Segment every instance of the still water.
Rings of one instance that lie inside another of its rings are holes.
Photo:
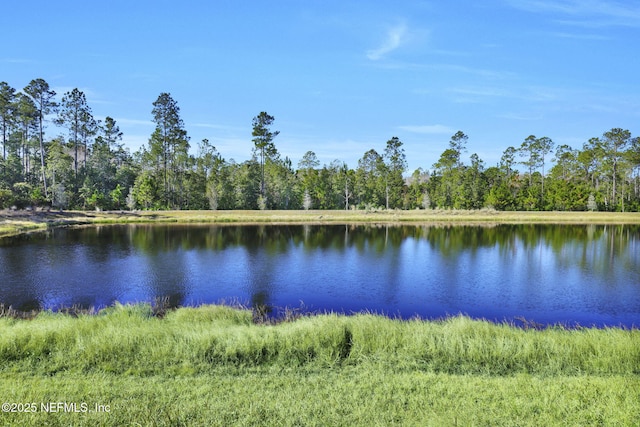
[[[0,303],[20,309],[68,307],[74,305],[99,308],[118,302],[150,302],[166,296],[174,306],[224,302],[271,308],[286,307],[317,311],[359,312],[364,310],[399,317],[437,318],[461,313],[497,321],[523,319],[543,324],[640,326],[640,226],[599,225],[395,226],[345,225],[243,226],[197,225],[128,225],[52,230],[44,234],[0,240]]]

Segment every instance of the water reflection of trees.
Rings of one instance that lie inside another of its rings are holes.
[[[520,251],[535,254],[538,248],[553,255],[545,259],[562,267],[580,267],[607,279],[622,272],[640,284],[640,225],[550,225],[534,224],[478,225],[437,224],[423,225],[380,225],[376,224],[306,225],[142,225],[92,227],[75,230],[55,229],[40,235],[3,240],[2,249],[6,249],[3,269],[9,274],[26,282],[24,274],[37,257],[39,265],[61,265],[71,257],[81,263],[106,263],[114,257],[123,258],[133,251],[145,255],[152,295],[158,297],[171,296],[171,305],[181,304],[188,292],[190,251],[221,251],[239,247],[247,256],[247,269],[258,265],[262,272],[251,272],[249,288],[251,303],[267,306],[275,289],[266,283],[275,276],[279,268],[278,256],[302,249],[306,252],[321,251],[339,252],[353,251],[374,255],[387,264],[390,278],[394,275],[394,269],[401,263],[402,245],[409,241],[424,243],[443,258],[454,260],[464,254],[486,249],[497,249],[506,262]],[[37,305],[41,287],[26,284],[22,300],[25,306]],[[56,250],[35,251],[29,247],[37,240],[39,246],[56,246]],[[9,295],[13,291],[0,284],[0,290]],[[25,245],[18,251],[10,250]],[[394,287],[391,279],[387,285]]]
[[[532,271],[540,271],[539,263],[549,263],[548,268],[555,266],[577,268],[605,278],[612,283],[618,283],[622,274],[630,275],[640,282],[639,272],[640,225],[578,225],[520,224],[460,225],[456,224],[396,225],[367,224],[317,225],[137,225],[126,228],[134,250],[154,258],[169,252],[178,266],[173,275],[175,280],[162,282],[155,291],[157,296],[164,296],[169,292],[180,297],[189,293],[179,285],[188,279],[184,253],[188,251],[224,251],[228,249],[241,249],[247,258],[247,274],[245,286],[251,303],[259,315],[271,313],[273,300],[280,290],[281,264],[279,257],[302,250],[307,253],[317,252],[344,253],[346,257],[351,252],[375,257],[382,267],[378,273],[384,275],[384,298],[391,301],[397,294],[403,254],[401,247],[409,241],[419,244],[425,244],[440,257],[451,262],[452,275],[459,261],[467,254],[473,257],[478,251],[497,250],[500,254],[500,262],[507,263],[523,254],[537,266]]]
[[[307,249],[341,249],[352,247],[362,250],[382,251],[386,248],[397,248],[408,238],[425,240],[445,254],[496,246],[508,248],[517,240],[524,248],[531,248],[543,244],[558,252],[568,245],[598,241],[606,235],[613,253],[627,250],[630,242],[640,238],[640,225],[556,225],[534,224],[506,224],[489,226],[463,225],[255,225],[231,226],[133,225],[128,227],[128,233],[112,233],[110,243],[120,247],[126,247],[129,239],[137,250],[151,254],[168,251],[197,249],[222,250],[232,247],[261,248],[274,255],[287,250],[292,246],[301,246]],[[86,243],[99,238],[99,232],[94,231],[80,236],[68,237]]]
[[[344,250],[348,248],[377,253],[382,253],[389,249],[398,248],[408,239],[425,241],[444,256],[455,256],[465,251],[475,251],[481,248],[497,247],[502,251],[509,252],[518,247],[529,249],[542,245],[549,248],[561,258],[564,254],[585,251],[596,242],[607,247],[598,247],[603,262],[627,254],[637,254],[640,237],[640,225],[558,225],[536,224],[470,225],[379,225],[375,224],[321,225],[175,225],[138,225],[92,227],[79,230],[53,230],[36,238],[46,245],[90,246],[95,249],[89,254],[92,260],[103,261],[116,252],[121,255],[132,248],[144,254],[153,255],[181,250],[223,250],[236,247],[244,248],[250,252],[258,249],[273,256],[288,251],[294,247],[302,247],[306,250]],[[12,240],[5,239],[3,245],[13,246],[31,243],[35,237],[31,237]]]
[[[135,225],[129,227],[128,236],[136,249],[150,255],[168,251],[185,250],[223,250],[234,247],[242,247],[250,253],[261,251],[272,257],[296,247],[303,247],[306,251],[323,250],[343,251],[350,248],[363,252],[382,254],[389,250],[398,248],[408,239],[425,241],[444,257],[455,257],[464,252],[496,247],[505,255],[520,250],[530,250],[541,245],[552,250],[559,262],[573,264],[601,264],[610,262],[614,258],[624,258],[629,265],[638,265],[638,248],[640,237],[640,225],[559,225],[537,224],[469,225],[361,225],[351,224],[346,225],[256,225],[232,226]],[[122,235],[115,235],[111,243],[123,248],[127,244]]]

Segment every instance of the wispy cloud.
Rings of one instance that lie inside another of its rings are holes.
[[[478,76],[483,78],[495,80],[502,80],[515,78],[516,74],[510,71],[500,70],[495,70],[477,67],[452,64],[442,64],[432,67],[435,69],[461,73]]]
[[[220,125],[205,123],[191,123],[190,126],[202,128],[215,129],[221,129],[226,128],[222,125]]]
[[[139,150],[148,143],[150,135],[138,134],[133,134],[125,132],[124,133],[122,143],[123,141],[124,145],[134,152]]]
[[[449,97],[452,102],[464,104],[471,104],[491,102],[493,99],[500,98],[512,98],[516,96],[504,88],[481,86],[465,86],[463,87],[455,87],[446,89],[447,96]]]
[[[555,21],[564,24],[591,27],[618,26],[625,26],[640,27],[640,5],[636,2],[621,2],[609,0],[506,0],[507,3],[516,8],[530,12],[554,14],[556,18],[560,15],[564,15],[567,19],[555,19]]]
[[[552,37],[563,38],[568,39],[583,40],[602,41],[611,40],[611,37],[594,34],[581,34],[577,33],[557,32],[545,33]]]
[[[505,86],[501,87],[489,86],[464,86],[460,87],[454,87],[446,89],[446,93],[450,95],[450,99],[454,102],[461,103],[483,103],[495,99],[509,99],[528,102],[550,102],[558,100],[566,90],[561,88],[538,86]]]
[[[4,63],[13,64],[29,64],[34,62],[34,61],[30,59],[16,58],[2,58],[1,60],[0,58],[0,62]]]
[[[187,123],[187,127],[195,127],[199,128],[208,129],[218,130],[230,132],[239,132],[246,131],[246,129],[240,127],[234,126],[225,125],[210,123],[197,122],[195,123]]]
[[[114,102],[103,99],[96,91],[89,88],[83,87],[78,88],[70,86],[56,86],[52,88],[61,99],[66,93],[69,93],[76,89],[80,91],[85,95],[87,102],[89,106],[96,105],[112,105]]]
[[[65,93],[70,92],[74,89],[77,89],[83,93],[87,98],[95,95],[95,94],[91,89],[85,88],[80,88],[69,86],[56,86],[52,88],[56,93],[60,95],[64,95]]]
[[[540,120],[544,117],[540,114],[529,114],[509,112],[508,113],[500,114],[496,117],[504,119],[518,121],[531,121]]]
[[[327,164],[336,159],[343,160],[350,159],[357,159],[363,156],[367,149],[376,146],[375,142],[370,141],[365,138],[356,140],[349,138],[344,139],[332,139],[321,141],[317,141],[316,146],[323,148],[316,151],[318,159]]]
[[[413,133],[424,134],[452,134],[456,131],[452,128],[444,125],[438,124],[433,125],[410,125],[398,126],[398,129],[401,130]]]
[[[488,79],[497,80],[512,79],[517,75],[513,72],[501,70],[493,70],[484,68],[445,63],[417,63],[397,61],[386,61],[377,65],[380,67],[390,69],[413,70],[433,70],[441,72],[448,72],[466,74],[472,75]]]
[[[402,46],[407,41],[407,26],[404,24],[400,24],[388,30],[385,40],[382,43],[378,48],[367,51],[367,58],[374,61],[380,60],[386,55]]]
[[[131,119],[125,118],[115,118],[115,119],[118,124],[122,124],[132,126],[149,126],[153,127],[154,123],[150,120]]]

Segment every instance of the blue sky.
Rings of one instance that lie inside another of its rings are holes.
[[[633,1],[588,0],[384,1],[156,1],[112,0],[108,2],[34,0],[3,5],[2,31],[4,42],[0,54],[0,79],[20,91],[33,78],[44,78],[59,95],[76,87],[84,91],[96,117],[114,116],[124,134],[124,143],[134,151],[147,141],[153,130],[151,106],[161,92],[169,92],[178,103],[193,148],[203,138],[209,139],[226,159],[245,160],[251,156],[251,119],[263,110],[276,117],[273,129],[282,132],[274,141],[281,154],[291,158],[295,167],[306,150],[314,150],[322,164],[339,158],[353,167],[366,151],[373,148],[382,154],[387,140],[396,135],[404,144],[410,172],[419,167],[430,169],[448,145],[449,138],[460,129],[470,137],[465,158],[477,152],[489,167],[496,164],[507,146],[519,146],[528,135],[548,136],[556,143],[580,148],[584,142],[614,127],[629,129],[637,137],[640,117],[640,3]],[[59,132],[49,124],[49,135]]]

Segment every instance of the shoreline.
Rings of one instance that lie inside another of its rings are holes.
[[[61,211],[0,211],[0,238],[8,237],[60,227],[113,224],[153,223],[253,225],[258,224],[284,225],[309,224],[382,224],[395,225],[402,224],[425,225],[485,225],[508,224],[575,224],[614,225],[640,224],[640,212],[528,212],[498,211],[485,209],[472,211],[435,209],[414,211],[385,210],[357,211],[322,210],[252,211]]]
[[[640,330],[640,325],[608,324],[599,324],[584,325],[577,322],[571,323],[540,323],[522,316],[517,316],[499,321],[481,317],[474,317],[462,312],[435,317],[422,317],[417,315],[405,318],[394,316],[379,312],[365,310],[352,312],[319,310],[313,311],[307,311],[299,308],[283,307],[273,307],[270,313],[263,312],[260,307],[253,307],[238,303],[229,303],[221,302],[171,306],[167,305],[164,298],[157,298],[152,302],[146,301],[121,303],[117,301],[107,306],[84,308],[78,305],[64,306],[55,309],[51,308],[39,308],[26,311],[15,309],[0,302],[0,318],[31,321],[41,316],[55,315],[71,318],[92,317],[99,317],[118,309],[137,309],[148,310],[149,316],[160,320],[175,312],[196,310],[223,310],[228,309],[247,314],[251,319],[252,324],[258,326],[274,326],[286,323],[293,323],[306,318],[333,316],[344,319],[361,316],[367,316],[405,323],[417,322],[438,324],[462,317],[473,323],[486,324],[518,330],[559,330],[568,331],[595,330],[612,330],[635,331]]]

